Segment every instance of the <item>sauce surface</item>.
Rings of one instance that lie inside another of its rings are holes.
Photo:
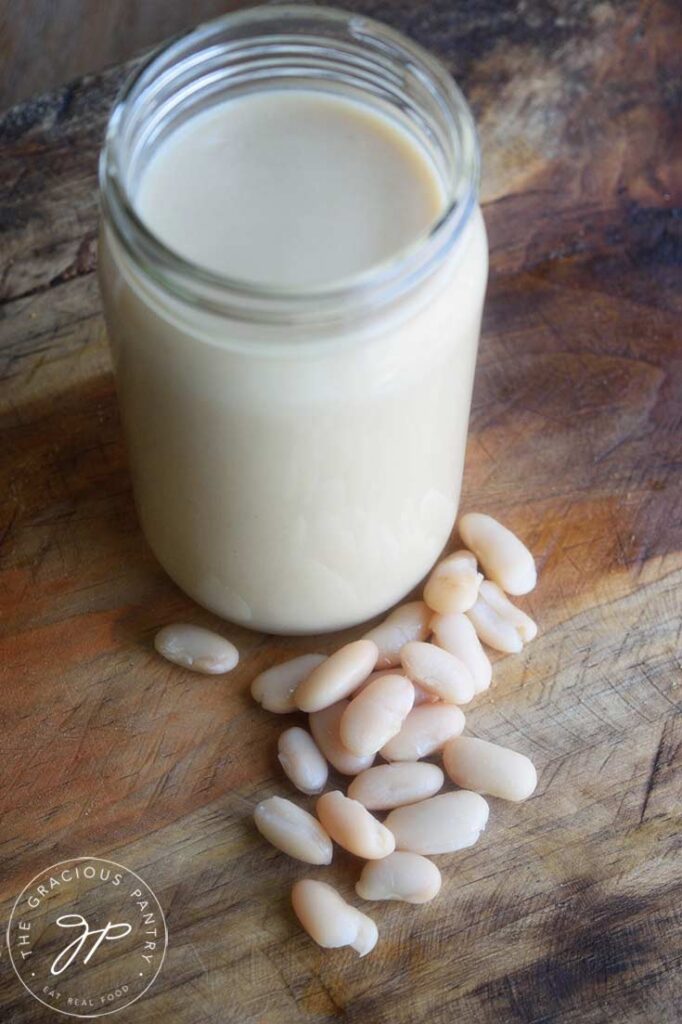
[[[423,148],[399,123],[373,109],[343,97],[309,90],[294,89],[257,93],[226,101],[190,119],[159,146],[143,173],[136,197],[137,213],[167,246],[196,264],[234,278],[274,286],[307,288],[332,284],[381,264],[427,233],[443,211],[446,197],[436,169]]]

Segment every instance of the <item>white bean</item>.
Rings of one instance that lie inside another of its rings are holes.
[[[516,535],[490,516],[479,513],[468,513],[461,518],[458,524],[460,535],[467,546],[477,556],[486,577],[499,584],[504,591],[513,595],[521,595],[529,592],[535,587],[537,578],[535,563],[531,553]]]
[[[474,677],[468,667],[456,656],[431,643],[413,641],[404,646],[401,652],[401,663],[409,678],[438,699],[455,704],[465,704],[472,700],[475,693]]]
[[[317,801],[316,810],[319,818],[330,837],[349,852],[366,859],[379,859],[388,855],[395,847],[394,837],[391,832],[375,818],[369,812],[361,803],[345,796],[339,791],[332,791],[322,795]]]
[[[435,864],[419,854],[403,851],[395,851],[382,860],[367,862],[355,887],[357,894],[364,900],[397,900],[414,904],[421,904],[431,901],[438,893],[441,887],[441,874]]]
[[[352,753],[359,756],[374,754],[399,731],[414,702],[414,689],[409,679],[402,675],[391,674],[376,679],[349,703],[342,716],[340,726],[340,736],[342,744]]]
[[[467,611],[476,602],[479,586],[484,577],[478,571],[476,558],[470,551],[459,550],[437,564],[427,582],[423,594],[425,603],[435,612],[443,614]]]
[[[467,666],[473,677],[476,693],[482,692],[489,687],[492,677],[492,666],[480,643],[473,624],[465,614],[455,613],[446,616],[436,615],[431,620],[435,643],[444,650],[458,658]]]
[[[178,623],[164,627],[156,633],[154,640],[155,649],[159,654],[172,663],[202,674],[224,674],[233,669],[239,661],[239,651],[230,641],[207,629],[192,624]]]
[[[294,912],[303,928],[317,944],[324,948],[335,948],[349,946],[356,950],[361,957],[370,952],[376,944],[378,937],[378,930],[373,920],[346,902],[333,887],[325,883],[310,879],[303,879],[294,884],[291,895]]]
[[[425,762],[395,762],[369,768],[354,779],[348,788],[347,795],[361,803],[370,810],[386,810],[425,799],[434,795],[440,790],[443,784],[444,776],[439,766]]]
[[[259,803],[254,812],[254,821],[260,833],[273,845],[293,858],[312,864],[327,865],[332,861],[332,844],[329,836],[319,822],[309,813],[290,801],[279,797],[273,796]]]
[[[487,580],[482,583],[477,601],[467,613],[476,630],[479,639],[493,649],[507,653],[516,653],[522,649],[524,642],[530,642],[537,634],[537,626],[533,619],[512,603],[496,583]]]
[[[364,637],[378,644],[379,654],[376,667],[380,669],[398,666],[400,659],[400,650],[409,641],[426,639],[429,634],[429,620],[432,612],[422,600],[401,605],[391,613],[383,623],[369,631]]]
[[[286,730],[280,735],[278,743],[278,759],[286,775],[301,792],[311,795],[322,791],[328,779],[328,766],[311,735],[305,729],[295,726]]]
[[[313,670],[326,661],[326,656],[321,654],[306,654],[265,670],[254,679],[251,686],[251,695],[266,710],[280,714],[288,713],[298,710],[293,696],[299,684],[307,678]]]
[[[453,852],[474,845],[487,822],[489,811],[488,804],[481,795],[461,790],[435,796],[422,802],[395,809],[386,818],[385,825],[395,836],[396,848],[426,855]]]
[[[447,740],[462,733],[465,723],[465,717],[461,710],[454,705],[439,703],[435,704],[423,704],[413,709],[407,717],[399,733],[381,748],[380,754],[388,761],[416,761],[441,749]]]
[[[348,751],[341,742],[340,733],[340,724],[343,714],[349,703],[346,699],[322,710],[309,715],[309,725],[314,738],[322,753],[338,772],[345,775],[356,775],[371,766],[374,760],[374,754],[361,756],[357,756]]]
[[[525,800],[534,792],[537,782],[537,774],[533,763],[524,755],[512,750],[477,738],[460,736],[449,741],[443,751],[443,764],[449,776],[458,786],[481,793],[516,802]]]
[[[310,674],[299,686],[295,695],[296,704],[302,710],[310,713],[321,710],[348,696],[364,681],[374,668],[378,655],[378,647],[370,640],[362,639],[347,644],[329,657]]]

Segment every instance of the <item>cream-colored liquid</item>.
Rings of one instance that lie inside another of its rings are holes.
[[[430,568],[447,539],[457,511],[488,252],[482,218],[477,210],[446,264],[418,293],[369,319],[312,339],[283,328],[276,331],[203,313],[161,292],[133,265],[107,228],[102,235],[101,280],[140,517],[148,540],[165,569],[194,599],[229,619],[277,632],[315,632],[348,626],[383,611],[409,591]],[[231,276],[273,285],[307,287],[328,285],[384,261],[423,235],[443,211],[443,188],[428,156],[403,128],[377,112],[332,95],[291,90],[241,97],[190,121],[159,148],[142,178],[137,197],[138,213],[166,244],[198,263]]]
[[[257,94],[225,104],[197,117],[173,135],[157,152],[142,177],[136,203],[140,216],[166,244],[194,262],[231,277],[262,283],[307,288],[337,282],[386,260],[426,233],[444,209],[443,187],[429,162],[403,129],[365,107],[334,96],[298,91]]]

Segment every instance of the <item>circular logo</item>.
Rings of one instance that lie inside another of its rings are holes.
[[[37,1000],[52,1009],[72,1017],[91,1018],[113,1013],[128,1006],[142,996],[154,981],[162,965],[167,945],[167,932],[163,911],[153,891],[137,874],[116,862],[92,857],[84,857],[60,862],[46,869],[30,881],[16,900],[7,928],[7,944],[13,967],[23,985]]]

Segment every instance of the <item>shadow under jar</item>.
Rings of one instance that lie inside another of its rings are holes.
[[[479,160],[474,124],[465,101],[444,68],[423,50],[389,28],[360,16],[314,7],[275,6],[242,11],[200,27],[153,56],[126,84],[110,119],[101,161],[100,282],[140,520],[149,543],[166,572],[196,601],[231,621],[276,633],[314,633],[348,627],[381,613],[409,592],[428,571],[446,543],[457,513],[487,267],[487,238],[477,201]]]

